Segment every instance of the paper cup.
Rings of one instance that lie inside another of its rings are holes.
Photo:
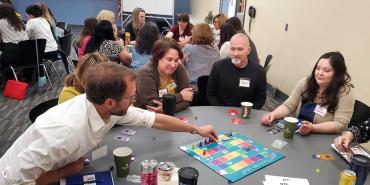
[[[294,133],[295,133],[298,121],[298,119],[293,117],[285,117],[284,120],[285,121],[284,126],[284,138],[289,139],[293,139]]]
[[[132,149],[127,147],[118,147],[120,148],[116,148],[113,152],[116,168],[115,168],[117,173],[117,177],[124,178],[129,174],[129,170],[131,159]]]
[[[249,118],[250,115],[252,110],[253,104],[254,103],[246,102],[241,102],[241,112],[242,118]]]

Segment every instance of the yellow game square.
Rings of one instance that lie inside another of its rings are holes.
[[[240,163],[236,163],[242,168],[243,168],[249,165],[243,161],[238,162]]]
[[[234,158],[231,154],[231,153],[228,154],[223,157],[226,158],[228,160],[230,160]]]
[[[240,170],[241,169],[243,168],[239,165],[237,164],[235,164],[229,167],[236,171]]]
[[[197,148],[193,150],[195,151],[194,152],[198,154],[199,155],[203,155],[203,150],[199,149],[201,148]]]
[[[242,143],[243,142],[238,139],[235,140],[228,143],[233,144],[231,145],[235,146]]]
[[[239,156],[240,154],[238,152],[234,151],[235,152],[231,152],[229,155],[233,158],[235,158]]]

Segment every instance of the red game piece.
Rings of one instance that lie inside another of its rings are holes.
[[[203,151],[203,155],[206,155],[206,151],[204,149]]]

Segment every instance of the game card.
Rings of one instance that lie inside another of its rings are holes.
[[[123,135],[119,135],[114,138],[114,139],[118,141],[122,141],[127,142],[131,139],[128,137]]]
[[[272,134],[276,134],[280,132],[281,132],[281,130],[274,128],[270,128],[272,129],[267,130],[267,132]]]
[[[136,132],[136,131],[129,129],[125,129],[121,131],[121,133],[126,134],[131,136],[137,133]]]

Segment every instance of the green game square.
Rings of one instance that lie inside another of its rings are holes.
[[[228,148],[233,147],[233,145],[229,143],[224,143],[224,147],[225,146]]]
[[[268,152],[264,151],[265,152],[261,152],[261,155],[265,156],[263,157],[268,157]]]
[[[229,168],[224,169],[227,173],[231,174],[235,172],[232,168],[228,167]]]
[[[244,150],[240,149],[236,150],[236,152],[238,152],[240,154],[245,155],[246,153]]]

